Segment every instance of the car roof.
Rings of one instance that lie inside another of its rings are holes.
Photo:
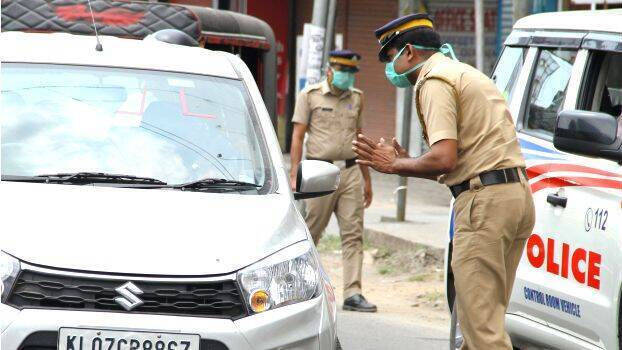
[[[232,61],[227,58],[227,53],[200,48],[183,46],[154,41],[147,41],[107,36],[99,36],[104,50],[100,52],[95,50],[96,40],[94,36],[77,35],[65,33],[46,33],[2,32],[0,36],[0,61],[7,62],[65,64],[114,67],[169,71],[207,75],[238,79],[240,78],[232,65]]]
[[[607,32],[622,33],[622,9],[612,9],[610,10],[584,11],[568,11],[544,13],[532,15],[520,19],[514,24],[514,29],[544,29],[557,30],[580,31],[590,31]]]

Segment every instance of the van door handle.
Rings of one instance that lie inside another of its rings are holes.
[[[560,196],[557,194],[549,194],[547,197],[547,202],[553,205],[554,206],[560,206],[565,208],[567,204],[567,197]]]

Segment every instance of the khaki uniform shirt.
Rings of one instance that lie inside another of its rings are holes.
[[[308,86],[300,92],[296,102],[293,118],[293,122],[307,125],[307,157],[328,160],[342,160],[352,159],[357,156],[352,149],[352,142],[356,137],[357,129],[361,129],[362,123],[362,91],[353,88],[337,96],[333,94],[327,81]]]
[[[483,172],[499,169],[526,166],[520,149],[511,115],[505,100],[493,82],[481,72],[466,64],[451,60],[440,53],[435,53],[423,66],[415,87],[415,95],[418,113],[426,140],[430,146],[443,139],[456,139],[458,144],[458,158],[456,168],[452,172],[439,177],[439,182],[452,186],[472,178]]]

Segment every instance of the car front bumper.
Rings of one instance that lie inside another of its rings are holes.
[[[330,300],[330,293],[322,293],[322,295],[312,300],[275,309],[264,313],[250,316],[237,320],[140,314],[40,309],[30,309],[18,310],[4,304],[0,304],[0,325],[2,350],[27,350],[35,347],[39,349],[52,350],[57,348],[55,333],[62,327],[127,330],[137,330],[172,333],[200,334],[201,340],[201,350],[213,349],[209,346],[210,341],[222,343],[229,350],[287,349],[306,350],[333,350],[335,341],[334,301]]]

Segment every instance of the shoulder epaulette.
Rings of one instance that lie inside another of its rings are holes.
[[[309,92],[314,91],[320,89],[321,89],[322,85],[321,81],[320,83],[311,84],[306,86],[302,91],[303,92]]]

